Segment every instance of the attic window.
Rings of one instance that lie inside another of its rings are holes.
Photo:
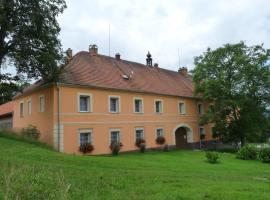
[[[123,79],[128,80],[129,80],[129,76],[125,74],[123,74],[121,75]]]

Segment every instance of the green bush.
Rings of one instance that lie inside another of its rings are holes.
[[[146,147],[145,143],[140,143],[140,147],[138,148],[140,148],[140,152],[143,153],[145,153],[146,149]]]
[[[112,150],[112,155],[118,155],[120,150],[123,145],[121,142],[112,142],[110,146],[111,152]]]
[[[207,151],[205,155],[207,162],[214,164],[219,162],[219,154],[217,152],[213,151]]]
[[[256,160],[258,155],[258,149],[253,145],[247,145],[243,147],[237,152],[236,158],[237,157],[238,159],[249,160]]]
[[[34,140],[38,140],[40,136],[40,132],[37,128],[37,127],[32,125],[28,125],[28,127],[22,129],[21,133],[23,137],[28,138]]]
[[[261,161],[266,163],[270,163],[270,148],[269,147],[267,148],[263,148],[259,150],[258,157],[260,161],[261,159]]]

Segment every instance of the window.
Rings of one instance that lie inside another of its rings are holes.
[[[205,131],[204,127],[200,127],[199,130],[199,134],[201,135],[205,135]]]
[[[116,143],[120,142],[120,130],[110,130],[110,142],[112,143]]]
[[[143,113],[143,103],[142,99],[136,98],[134,100],[134,112],[137,113]]]
[[[179,104],[179,113],[181,114],[185,114],[186,112],[185,103],[181,102]]]
[[[135,128],[135,140],[139,139],[143,139],[144,137],[144,129],[142,128]]]
[[[45,110],[45,99],[44,95],[43,95],[39,97],[39,112],[44,112]]]
[[[92,130],[88,129],[89,130],[81,130],[79,131],[80,133],[79,132],[80,136],[80,145],[85,144],[91,144],[92,142]]]
[[[156,135],[157,137],[164,136],[164,129],[162,128],[157,128],[156,131]]]
[[[23,102],[20,102],[20,117],[23,117],[24,115],[24,106]]]
[[[198,113],[201,115],[204,113],[203,106],[202,102],[201,104],[200,102],[197,106],[198,110]]]
[[[109,105],[110,109],[108,110],[112,113],[119,113],[120,111],[120,99],[121,98],[117,97],[110,96],[109,101]]]
[[[32,104],[31,100],[28,100],[27,103],[27,114],[30,115],[31,115],[32,109]]]
[[[79,104],[78,108],[79,112],[90,112],[91,110],[91,95],[87,94],[79,94]]]
[[[214,112],[214,105],[212,104],[209,105],[209,110],[210,112]]]
[[[162,113],[163,111],[162,101],[160,100],[156,100],[155,103],[155,112],[158,113]]]

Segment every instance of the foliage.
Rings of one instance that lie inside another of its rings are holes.
[[[141,144],[141,143],[145,143],[145,140],[142,138],[137,138],[135,143],[135,147],[136,145],[139,149]]]
[[[57,19],[58,15],[66,8],[65,0],[29,0],[25,1],[21,0],[1,0],[0,11],[0,69],[5,65],[15,65],[18,74],[26,74],[30,78],[36,78],[41,77],[45,80],[52,80],[56,79],[60,72],[59,66],[64,63],[63,53],[62,53],[60,40],[57,38],[60,32],[60,28]]]
[[[212,164],[218,163],[220,158],[218,153],[214,151],[207,151],[206,150],[205,155],[207,162],[211,163]]]
[[[119,199],[127,199],[131,200],[140,199],[154,199],[159,200],[170,199],[174,200],[179,199],[197,200],[203,198],[209,200],[221,199],[226,200],[236,199],[241,200],[264,200],[269,199],[270,194],[269,185],[269,166],[260,162],[236,160],[234,154],[219,154],[222,161],[222,165],[216,166],[212,166],[201,159],[204,158],[204,152],[200,151],[172,151],[168,152],[152,151],[146,154],[134,153],[128,153],[118,157],[114,158],[107,156],[97,156],[87,157],[70,155],[38,147],[38,146],[0,136],[0,199],[5,199],[5,195],[8,194],[7,199],[58,199],[110,199],[114,200]]]
[[[121,147],[122,149],[123,144],[120,142],[112,142],[110,146],[111,152],[112,150],[112,155],[118,155],[120,151]]]
[[[94,146],[90,143],[84,143],[80,145],[79,150],[79,151],[83,153],[83,154],[90,153],[94,150]]]
[[[224,142],[228,142],[241,143],[242,146],[247,142],[262,142],[269,136],[265,130],[269,129],[269,123],[266,122],[269,115],[270,89],[270,68],[269,66],[270,50],[263,47],[263,45],[258,45],[249,47],[242,42],[235,44],[227,44],[212,51],[209,47],[204,54],[195,58],[195,68],[193,72],[193,78],[195,85],[195,94],[201,96],[204,102],[214,103],[200,119],[200,124],[214,123],[213,134]]]
[[[40,132],[37,128],[37,127],[30,124],[31,125],[29,125],[25,128],[23,128],[21,132],[22,136],[33,140],[38,140],[40,136]]]
[[[270,163],[270,147],[266,148],[261,148],[259,151],[258,157],[260,161],[261,160],[262,162],[269,163]]]
[[[237,152],[236,158],[237,157],[238,159],[249,160],[256,160],[258,155],[258,148],[257,150],[256,146],[252,145],[247,145],[243,147]]]
[[[156,144],[163,145],[166,141],[165,137],[164,136],[160,136],[156,138]]]
[[[143,153],[145,153],[146,149],[146,144],[144,143],[140,143],[139,148],[140,148],[140,152]]]

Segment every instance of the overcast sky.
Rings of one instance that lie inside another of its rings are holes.
[[[75,53],[82,50],[88,50],[89,44],[98,44],[100,54],[109,55],[109,25],[110,23],[111,47],[111,56],[114,56],[116,52],[120,53],[123,59],[144,63],[147,51],[149,50],[153,58],[153,62],[158,62],[160,67],[175,70],[179,68],[178,48],[180,51],[180,65],[193,69],[193,58],[203,53],[207,47],[215,48],[227,43],[235,43],[241,40],[245,41],[250,45],[264,43],[266,47],[269,47],[270,37],[270,0],[204,0],[126,0],[67,0],[67,8],[59,18],[59,22],[62,29],[60,35],[64,49],[72,48]]]

